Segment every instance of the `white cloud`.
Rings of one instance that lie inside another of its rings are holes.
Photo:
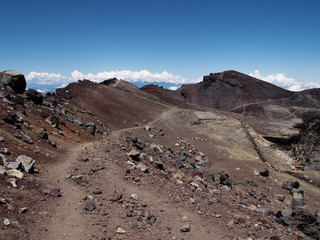
[[[62,82],[67,80],[68,78],[59,74],[54,73],[36,72],[30,72],[26,77],[26,81],[28,82],[35,81],[35,79],[38,84],[52,84]]]
[[[187,83],[188,81],[187,79],[180,76],[177,76],[164,71],[161,73],[152,73],[148,70],[134,71],[127,70],[119,71],[100,72],[96,74],[88,73],[89,74],[84,74],[76,70],[74,70],[71,74],[71,78],[75,81],[81,79],[88,79],[92,81],[99,82],[114,77],[132,82],[142,81],[143,82],[157,82],[180,83]]]
[[[249,75],[256,78],[260,79],[292,91],[300,91],[311,88],[320,88],[320,83],[314,82],[299,82],[296,80],[292,78],[287,77],[282,73],[273,74],[266,76],[262,76],[259,70],[255,70],[254,73],[250,73]]]
[[[176,90],[180,87],[178,86],[172,86],[167,89],[171,90]]]
[[[95,73],[89,73],[85,74],[75,69],[69,76],[64,76],[60,74],[55,73],[35,72],[30,72],[26,77],[27,82],[32,82],[32,83],[52,85],[55,84],[60,84],[63,86],[71,82],[74,82],[78,80],[87,79],[96,82],[100,82],[104,80],[116,77],[116,78],[125,80],[131,82],[150,82],[148,83],[157,82],[163,82],[177,84],[195,83],[199,81],[199,79],[194,80],[185,78],[178,75],[174,75],[165,71],[161,73],[153,73],[147,70],[133,71],[128,70],[116,71],[106,71]]]

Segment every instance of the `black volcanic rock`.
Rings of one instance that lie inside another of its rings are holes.
[[[9,124],[13,125],[17,124],[18,120],[17,120],[18,118],[16,114],[14,113],[7,113],[2,119],[3,121]]]
[[[43,95],[39,92],[33,89],[28,89],[26,92],[26,96],[28,100],[30,100],[35,103],[35,104],[40,105],[43,103]]]
[[[260,171],[260,175],[265,177],[269,176],[269,170],[265,168]]]
[[[283,183],[282,187],[285,189],[289,190],[290,192],[293,189],[298,189],[300,185],[299,182],[292,179],[289,179],[284,182]]]
[[[319,159],[320,153],[320,116],[305,124],[301,132],[301,135],[298,143],[293,147],[292,152],[296,159],[303,164],[316,170],[320,170],[320,157]]]
[[[24,75],[18,72],[10,70],[11,71],[5,71],[0,73],[0,86],[3,88],[9,87],[16,93],[22,94],[25,90],[26,86],[26,81]]]
[[[286,226],[295,227],[302,232],[308,236],[314,239],[319,239],[320,235],[319,233],[320,231],[320,227],[316,222],[316,217],[313,215],[308,211],[304,209],[301,209],[294,211],[290,214],[285,215],[279,214],[275,215],[278,217],[277,222],[278,222]]]

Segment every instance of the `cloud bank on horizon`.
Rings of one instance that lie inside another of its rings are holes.
[[[203,78],[193,79],[188,79],[178,75],[174,75],[165,71],[161,73],[153,73],[147,70],[133,71],[128,70],[116,71],[106,71],[95,73],[89,73],[85,74],[75,69],[68,77],[57,73],[35,72],[30,72],[26,77],[27,83],[31,85],[34,84],[42,86],[45,88],[51,85],[53,86],[64,87],[71,83],[79,80],[86,79],[96,82],[100,82],[114,77],[134,83],[140,82],[153,83],[169,83],[168,89],[175,90],[182,84],[188,84],[200,82]],[[286,76],[282,73],[271,74],[266,76],[261,75],[260,70],[255,70],[254,73],[250,73],[249,75],[292,91],[299,91],[311,88],[320,88],[320,83],[314,82],[300,82],[292,78]],[[38,90],[44,90],[43,88]]]
[[[259,70],[255,70],[254,73],[250,73],[249,75],[256,78],[260,79],[273,84],[289,90],[292,91],[301,91],[306,89],[315,88],[320,88],[320,83],[314,82],[299,82],[292,78],[286,77],[285,74],[281,73],[271,74],[267,76],[262,76]]]
[[[37,72],[30,72],[26,77],[27,83],[36,83],[42,85],[55,85],[61,83],[61,87],[65,86],[69,83],[84,79],[90,80],[94,82],[101,82],[101,81],[116,77],[116,78],[125,80],[133,83],[138,82],[156,83],[163,82],[170,83],[174,85],[192,83],[199,81],[200,80],[189,80],[180,76],[171,74],[164,70],[162,73],[153,73],[147,70],[133,71],[128,70],[118,71],[107,71],[96,73],[97,74],[89,73],[85,74],[75,69],[69,76],[64,76],[60,74],[53,73]]]

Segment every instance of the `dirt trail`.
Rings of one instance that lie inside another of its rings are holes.
[[[138,236],[143,238],[158,239],[156,235],[159,236],[168,232],[167,227],[170,226],[171,236],[185,235],[180,232],[180,228],[184,223],[180,220],[182,216],[187,216],[192,224],[192,228],[197,230],[190,233],[183,238],[188,239],[229,239],[224,233],[225,229],[217,226],[213,228],[208,224],[207,220],[201,218],[195,210],[186,208],[186,203],[175,204],[171,202],[170,197],[160,193],[153,187],[143,187],[124,181],[123,174],[125,169],[114,162],[114,152],[106,154],[105,149],[107,148],[104,141],[101,142],[82,144],[72,148],[60,162],[53,165],[48,173],[48,178],[52,179],[52,183],[59,186],[62,196],[54,207],[54,211],[48,226],[48,234],[45,239],[97,239],[97,233],[110,232],[114,234],[117,227],[121,226],[128,230],[128,222],[123,221],[123,208],[104,200],[110,198],[110,194],[119,190],[126,199],[133,193],[138,196],[138,202],[147,204],[149,210],[157,215],[157,234],[152,238],[150,238],[148,231],[144,233],[134,231],[122,237],[126,239],[136,239]],[[88,185],[84,188],[76,184],[66,177],[76,165],[79,169],[79,173],[88,171],[88,169],[105,163],[107,167],[103,172],[91,177]],[[97,188],[102,189],[103,194],[98,196],[93,196],[98,209],[96,209],[93,215],[83,210],[84,203],[83,198],[88,195],[92,194],[92,190]],[[108,141],[116,136],[120,136],[121,132],[143,127],[142,126],[114,131]],[[87,157],[91,157],[89,163],[82,168],[78,161],[79,157]],[[145,125],[150,125],[161,118],[167,116],[177,109],[173,108]],[[103,229],[95,222],[106,222],[108,226],[108,231]],[[108,217],[104,218],[106,210]]]
[[[88,220],[82,212],[83,210],[83,203],[81,203],[81,199],[87,194],[66,177],[70,174],[70,171],[79,157],[82,153],[83,149],[92,147],[95,143],[85,143],[71,148],[62,160],[50,167],[47,178],[52,180],[51,182],[59,187],[62,194],[62,198],[56,206],[54,206],[54,212],[48,225],[48,234],[47,239],[88,239],[87,234],[85,231],[88,227]],[[111,138],[119,137],[123,131],[133,130],[140,128],[144,126],[135,127],[118,130],[111,133]],[[174,107],[173,108],[165,112],[155,119],[145,125],[145,126],[150,125],[162,117],[167,116],[178,108]],[[118,179],[113,179],[112,183],[115,184],[120,181]],[[97,152],[103,152],[102,149],[97,149]],[[91,226],[90,232],[92,232],[92,228]]]
[[[161,114],[156,118],[149,122],[143,125],[141,125],[134,127],[127,128],[114,131],[111,132],[110,137],[117,138],[119,138],[123,132],[128,131],[139,129],[140,129],[146,126],[150,126],[160,119],[163,118],[168,118],[168,116],[174,113],[178,108],[179,107],[172,107],[172,108],[167,111],[166,111]]]
[[[85,230],[88,222],[85,216],[81,214],[83,207],[80,202],[80,201],[86,194],[66,177],[70,173],[70,169],[74,164],[83,149],[93,145],[93,143],[86,143],[74,147],[67,153],[63,159],[52,166],[48,172],[48,179],[52,179],[52,184],[57,185],[60,189],[62,197],[58,199],[58,203],[54,206],[55,210],[52,214],[51,220],[48,226],[48,235],[46,239],[89,239],[85,237]]]

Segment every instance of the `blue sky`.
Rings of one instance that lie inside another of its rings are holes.
[[[168,82],[178,84],[198,81],[203,75],[232,69],[255,76],[278,85],[296,90],[312,87],[320,87],[320,1],[312,0],[269,1],[229,0],[196,1],[182,0],[94,0],[88,1],[78,0],[32,1],[3,0],[1,4],[0,23],[1,28],[0,49],[0,71],[13,69],[25,74],[29,83],[52,84],[64,84],[82,77],[90,77],[96,81],[114,75],[125,78],[130,81]]]

